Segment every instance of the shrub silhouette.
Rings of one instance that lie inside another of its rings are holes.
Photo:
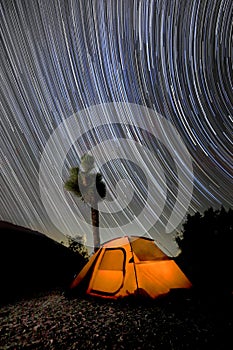
[[[198,212],[193,215],[188,215],[186,221],[183,225],[182,234],[176,236],[176,241],[182,253],[178,256],[177,261],[182,267],[192,282],[194,287],[198,289],[204,290],[211,294],[228,293],[233,290],[233,275],[232,260],[233,238],[233,213],[232,209],[227,210],[223,207],[219,210],[215,210],[211,207],[202,215]]]
[[[85,245],[85,240],[83,236],[78,235],[75,237],[68,236],[68,247],[72,252],[80,254],[84,259],[87,263],[89,259],[90,258],[87,247]]]

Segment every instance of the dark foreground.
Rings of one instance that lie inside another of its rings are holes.
[[[232,308],[232,300],[221,302],[207,298],[201,301],[192,294],[175,294],[158,299],[152,302],[118,301],[106,301],[85,298],[67,299],[58,291],[4,305],[0,307],[0,349],[42,349],[57,349],[65,350],[74,349],[78,350],[83,349],[87,350],[92,349],[154,349],[159,350],[198,349],[219,349],[224,350],[233,348]]]

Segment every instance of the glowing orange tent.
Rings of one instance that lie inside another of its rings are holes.
[[[116,299],[116,298],[123,297],[134,294],[144,295],[154,298],[167,293],[172,289],[183,288],[191,288],[190,282],[172,258],[170,258],[160,250],[152,239],[141,237],[132,236],[114,239],[103,244],[99,250],[93,255],[71,284],[71,291],[78,290],[83,290],[90,295]]]

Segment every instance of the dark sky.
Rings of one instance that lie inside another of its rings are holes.
[[[233,75],[233,3],[229,0],[145,1],[121,0],[99,1],[81,0],[2,1],[0,3],[0,122],[0,160],[1,164],[0,219],[38,230],[60,240],[63,234],[87,234],[87,244],[92,245],[89,209],[79,204],[78,200],[62,190],[70,167],[78,165],[81,155],[87,152],[94,155],[97,167],[103,174],[108,188],[108,199],[100,205],[101,233],[102,241],[124,234],[149,234],[164,248],[172,254],[176,249],[172,235],[180,226],[187,213],[202,212],[209,207],[232,207],[233,201],[232,165]]]

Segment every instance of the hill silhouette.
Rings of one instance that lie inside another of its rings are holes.
[[[0,297],[0,303],[31,294],[55,288],[66,288],[73,278],[76,273],[80,271],[85,262],[81,255],[73,252],[68,248],[39,232],[23,227],[6,222],[0,220],[0,274],[1,278]]]

